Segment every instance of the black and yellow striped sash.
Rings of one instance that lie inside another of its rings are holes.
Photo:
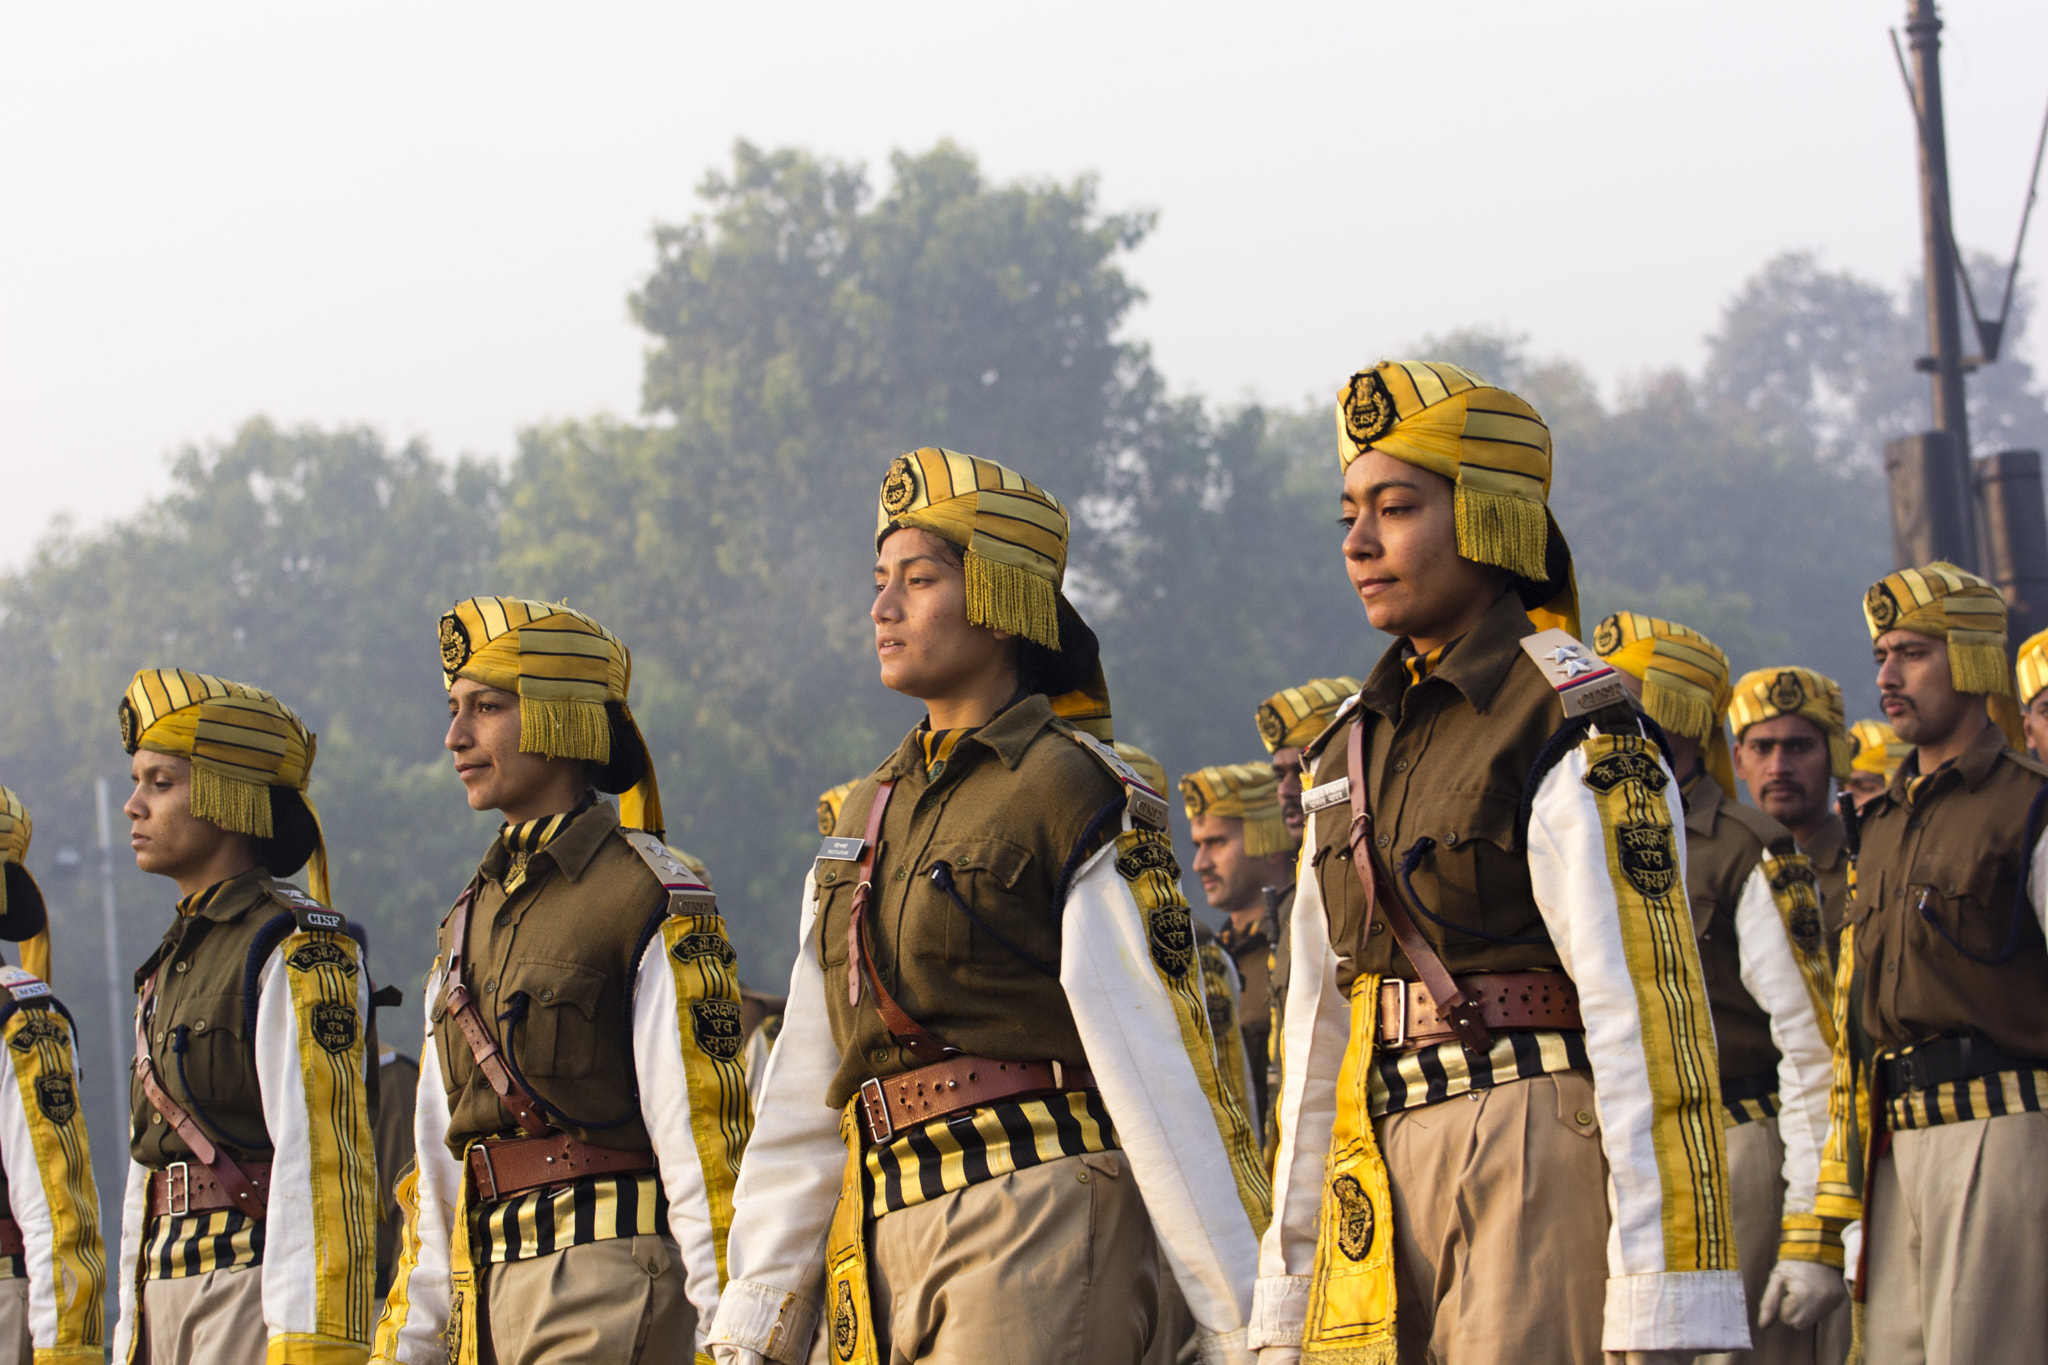
[[[1043,1098],[993,1103],[953,1117],[926,1122],[868,1150],[865,1157],[873,1216],[879,1217],[1003,1175],[1065,1157],[1117,1149],[1118,1142],[1106,1108],[1095,1091],[1070,1091]]]
[[[1508,1031],[1496,1035],[1487,1056],[1474,1058],[1456,1041],[1376,1058],[1370,1084],[1370,1114],[1376,1118],[1519,1080],[1571,1070],[1591,1070],[1582,1031]]]
[[[574,1246],[636,1235],[667,1234],[668,1205],[656,1172],[588,1177],[565,1187],[525,1192],[483,1207],[473,1212],[472,1259],[474,1265],[497,1264],[532,1259]]]
[[[1949,1123],[2044,1110],[2044,1096],[2048,1096],[2048,1070],[2024,1068],[1946,1082],[1891,1097],[1886,1102],[1886,1125],[1892,1131],[1921,1129]]]
[[[217,1270],[261,1265],[263,1257],[265,1223],[231,1208],[187,1215],[163,1215],[150,1219],[142,1252],[143,1272],[145,1279],[173,1279],[197,1276]]]

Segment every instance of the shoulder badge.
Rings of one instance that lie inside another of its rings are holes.
[[[1322,731],[1303,747],[1302,762],[1305,766],[1318,757],[1327,746],[1337,731],[1346,721],[1351,719],[1362,704],[1362,692],[1354,694],[1343,701]]]
[[[52,991],[48,984],[18,966],[0,967],[0,988],[4,988],[17,1004],[51,997]]]
[[[1149,829],[1165,830],[1168,822],[1168,807],[1164,794],[1156,791],[1139,776],[1137,772],[1106,744],[1081,731],[1069,728],[1062,730],[1092,755],[1123,785],[1126,791],[1126,805],[1134,823]]]
[[[322,939],[301,946],[287,956],[286,963],[291,969],[303,973],[323,967],[337,967],[346,977],[354,977],[358,970],[353,954],[332,940]]]
[[[9,1046],[17,1052],[25,1054],[33,1050],[40,1043],[60,1044],[69,1041],[69,1030],[61,1015],[47,1008],[36,1008],[21,1011],[18,1016],[22,1021],[9,1040]]]
[[[1557,694],[1568,718],[1576,718],[1607,706],[1627,704],[1631,697],[1619,673],[1565,630],[1554,628],[1537,632],[1521,640],[1521,647],[1537,666]]]
[[[273,882],[270,886],[271,895],[293,913],[299,930],[306,932],[343,933],[347,930],[345,917],[319,902],[294,885],[284,882]]]
[[[645,831],[621,828],[618,832],[642,859],[668,894],[670,915],[710,915],[718,913],[713,891],[661,841]]]

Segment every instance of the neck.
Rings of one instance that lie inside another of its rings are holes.
[[[178,888],[181,900],[204,891],[220,883],[242,875],[257,866],[252,852],[245,846],[224,851],[202,864],[175,874],[171,877]]]
[[[1014,670],[1005,670],[996,675],[972,681],[948,696],[921,698],[927,706],[929,727],[935,731],[979,728],[1001,711],[1017,693],[1019,683]]]
[[[1421,633],[1411,632],[1408,637],[1409,647],[1418,655],[1426,655],[1436,649],[1461,639],[1480,623],[1507,590],[1496,584],[1492,592],[1476,594],[1456,616],[1426,627]]]
[[[1919,770],[1922,775],[1931,774],[1943,764],[1957,758],[1968,749],[1991,723],[1988,713],[1983,708],[1972,708],[1952,730],[1938,742],[1916,745]]]
[[[1701,770],[1701,748],[1697,741],[1667,732],[1666,738],[1670,746],[1674,774],[1681,784],[1690,781],[1695,773]]]
[[[1264,916],[1263,904],[1231,910],[1228,915],[1233,932],[1240,934],[1248,933],[1256,928]]]
[[[1833,812],[1830,805],[1823,805],[1808,822],[1790,827],[1796,845],[1802,849],[1809,847],[1822,831]]]
[[[585,792],[579,789],[570,794],[555,790],[534,793],[528,798],[499,807],[499,812],[509,825],[521,825],[572,811],[581,803]]]

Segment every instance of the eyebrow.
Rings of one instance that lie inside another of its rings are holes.
[[[891,563],[898,565],[906,565],[921,561],[936,563],[946,563],[938,556],[925,553],[919,553],[905,556]],[[878,560],[874,567],[874,572],[878,574],[886,574],[891,564]]]
[[[1343,494],[1344,500],[1358,502],[1370,502],[1386,491],[1398,488],[1416,492],[1421,487],[1418,483],[1404,479],[1392,479],[1373,484],[1366,489],[1362,498],[1355,498],[1348,491]]]

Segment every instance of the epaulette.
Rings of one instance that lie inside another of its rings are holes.
[[[1341,703],[1329,722],[1302,750],[1302,762],[1305,766],[1318,757],[1331,741],[1339,728],[1362,706],[1362,691],[1347,698]]]
[[[1126,808],[1135,824],[1154,830],[1165,830],[1168,826],[1168,804],[1165,795],[1155,790],[1140,777],[1137,772],[1107,745],[1082,731],[1068,727],[1061,727],[1061,732],[1067,734],[1098,760],[1125,789]]]
[[[344,933],[348,927],[343,916],[313,898],[290,883],[272,880],[266,885],[270,896],[292,913],[298,930],[304,932]]]
[[[1576,719],[1606,707],[1629,704],[1632,696],[1620,673],[1569,633],[1556,627],[1537,632],[1519,641],[1522,649],[1537,666],[1548,684],[1554,689],[1568,719]]]
[[[668,894],[668,914],[673,915],[717,914],[716,900],[711,888],[659,839],[644,831],[621,827],[618,832],[646,864]]]
[[[12,965],[0,966],[0,986],[16,1005],[37,1001],[47,1002],[52,996],[52,989],[47,983],[23,969]]]

